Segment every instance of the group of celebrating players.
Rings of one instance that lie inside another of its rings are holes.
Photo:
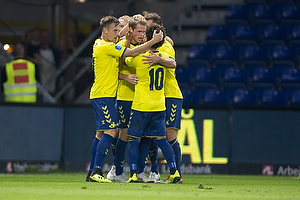
[[[96,121],[96,134],[92,144],[90,168],[85,181],[101,182],[105,183],[112,182],[140,182],[151,183],[155,182],[172,183],[182,183],[182,178],[180,170],[181,149],[177,139],[177,134],[180,127],[181,113],[183,98],[175,76],[176,63],[173,42],[166,34],[160,16],[155,13],[148,13],[144,16],[140,14],[130,17],[124,16],[118,19],[112,16],[103,17],[99,22],[102,29],[101,37],[96,39],[93,47],[92,64],[94,75],[94,82],[91,88],[90,97]],[[170,168],[170,174],[166,180],[159,182],[160,176],[157,161],[157,150],[159,146]],[[105,178],[101,169],[103,161],[111,146],[113,150],[114,163],[110,171]],[[130,178],[128,179],[123,171],[125,160],[125,150],[128,143]],[[149,179],[144,172],[145,161],[149,155],[151,162],[151,171]]]

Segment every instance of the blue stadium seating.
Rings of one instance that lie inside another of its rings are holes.
[[[178,83],[186,83],[188,85],[191,83],[192,75],[191,69],[186,67],[182,68],[184,67],[179,67],[177,68],[176,68],[175,72],[176,78]]]
[[[207,89],[203,95],[203,104],[206,105],[230,105],[230,97],[227,91],[226,90],[222,90],[208,89],[208,91]]]
[[[238,105],[257,106],[259,105],[259,95],[257,91],[253,90],[238,89],[233,92],[232,100],[232,104],[234,105]]]
[[[271,62],[277,62],[286,63],[297,64],[298,62],[298,57],[297,52],[294,46],[276,45],[271,49],[270,55],[271,57]]]
[[[286,86],[291,85],[289,86],[295,85],[299,85],[300,83],[300,69],[295,68],[291,67],[289,68],[287,68],[283,69],[281,74],[279,75],[281,80],[281,85],[285,85]]]
[[[287,68],[294,68],[294,64],[290,63],[282,63],[278,62],[280,63],[272,63],[270,64],[270,68],[273,68],[276,72],[276,76],[279,78],[281,75],[283,70]]]
[[[193,84],[196,85],[201,86],[199,85],[206,86],[217,87],[217,84],[218,86],[220,80],[219,75],[216,69],[217,68],[205,67],[196,67],[193,73]]]
[[[239,55],[235,46],[229,45],[224,45],[220,44],[218,45],[211,45],[211,52],[212,62],[228,62],[236,64],[240,60]]]
[[[199,91],[200,90],[193,90],[185,88],[181,88],[181,89],[183,96],[184,100],[183,98],[183,106],[191,106],[200,105],[200,99],[201,95]]]
[[[257,26],[253,26],[246,24],[232,24],[231,27],[232,43],[235,44],[252,44],[257,45],[258,42],[260,42],[260,29],[257,28]]]
[[[206,45],[192,45],[189,50],[188,52],[187,59],[187,63],[204,63],[209,64],[210,60],[211,60],[210,56],[210,46]]]
[[[228,7],[225,20],[226,25],[211,25],[207,33],[206,44],[200,45],[193,45],[190,49],[187,58],[188,72],[181,69],[176,71],[176,75],[179,83],[191,81],[188,88],[184,87],[185,96],[194,96],[197,92],[197,103],[208,105],[230,105],[230,97],[233,101],[233,94],[240,95],[233,104],[250,105],[277,106],[287,106],[289,103],[287,99],[287,91],[281,88],[300,86],[300,70],[297,69],[300,65],[298,58],[300,54],[300,20],[300,6],[295,6],[300,4],[300,0],[245,0],[246,5],[232,5]]]
[[[264,106],[287,106],[288,104],[288,96],[285,91],[279,90],[268,89],[263,91],[262,90],[261,97],[261,105]]]
[[[248,45],[244,47],[244,52],[242,52],[243,62],[247,63],[248,62],[254,63],[253,62],[259,63],[263,63],[265,64],[269,62],[269,51],[267,46],[266,46]]]
[[[276,23],[277,13],[276,15],[277,11],[276,6],[269,5],[257,4],[258,5],[253,5],[251,13],[252,18],[251,21],[253,23]]]
[[[224,70],[221,76],[222,84],[224,86],[235,86],[246,87],[247,83],[248,85],[248,80],[246,72],[247,71],[243,68],[229,67]]]
[[[297,6],[289,4],[284,4],[286,5],[279,5],[282,7],[279,10],[279,14],[278,19],[279,23],[299,23],[300,21],[300,6]]]
[[[300,105],[300,90],[299,88],[297,89],[292,91],[290,95],[290,106],[295,107],[299,107]]]
[[[209,45],[209,43],[218,44],[228,44],[231,42],[230,27],[231,26],[225,25],[211,25],[208,30],[207,33],[206,41]]]
[[[300,44],[300,24],[294,24],[296,25],[292,25],[291,30],[291,44]]]
[[[258,67],[254,67],[250,72],[250,83],[251,87],[262,86],[269,86],[273,88],[278,85],[278,79],[276,71],[274,68],[268,68],[261,66],[256,66]]]
[[[247,24],[250,19],[249,16],[250,8],[251,7],[247,5],[243,5],[235,4],[237,5],[232,5],[228,6],[225,18],[225,22],[228,23],[242,23]]]
[[[233,85],[228,85],[224,84],[226,85],[220,85],[222,86],[218,89],[225,90],[228,92],[228,93],[230,97],[231,100],[233,95],[233,94],[236,90],[241,89],[246,89],[246,86],[245,86],[241,84],[242,85],[238,85],[232,84]]]
[[[280,25],[266,24],[262,30],[261,33],[262,37],[262,41],[261,44],[279,44],[284,45],[288,43],[289,41],[289,34],[288,30],[285,25]]]
[[[211,90],[218,90],[218,88],[212,85],[195,85],[195,87],[193,87],[193,89],[198,91],[199,94],[200,104],[203,104],[203,97],[206,92],[206,91]]]

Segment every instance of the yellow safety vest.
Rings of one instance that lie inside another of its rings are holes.
[[[18,59],[10,62],[5,65],[6,70],[7,80],[4,84],[3,86],[4,90],[5,100],[7,102],[34,103],[36,103],[37,97],[37,82],[35,78],[35,65],[31,62],[24,59]]]

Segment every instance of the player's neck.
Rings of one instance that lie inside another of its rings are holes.
[[[130,41],[131,44],[135,46],[139,44],[138,42],[133,39]]]
[[[111,42],[107,39],[109,38],[104,34],[101,35],[102,40],[106,41],[107,42]]]

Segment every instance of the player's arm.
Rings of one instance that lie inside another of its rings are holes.
[[[119,79],[124,80],[130,83],[135,85],[137,84],[139,79],[138,78],[136,75],[137,74],[124,75],[126,74],[119,73]]]
[[[127,23],[121,30],[119,33],[120,38],[124,38],[122,37],[126,36],[127,31],[128,33],[129,27],[129,23]]]
[[[163,33],[161,30],[158,34],[155,30],[153,33],[153,38],[149,41],[134,48],[133,49],[127,48],[123,55],[123,57],[133,57],[138,55],[144,52],[152,47],[156,43],[161,41],[163,37]]]
[[[152,52],[153,51],[150,51],[152,55],[150,56],[148,56],[144,55],[142,56],[146,58],[141,60],[145,62],[142,62],[145,64],[149,64],[148,68],[153,65],[157,63],[158,63],[166,67],[171,68],[176,68],[177,64],[175,60],[171,58],[164,58],[160,57]]]

